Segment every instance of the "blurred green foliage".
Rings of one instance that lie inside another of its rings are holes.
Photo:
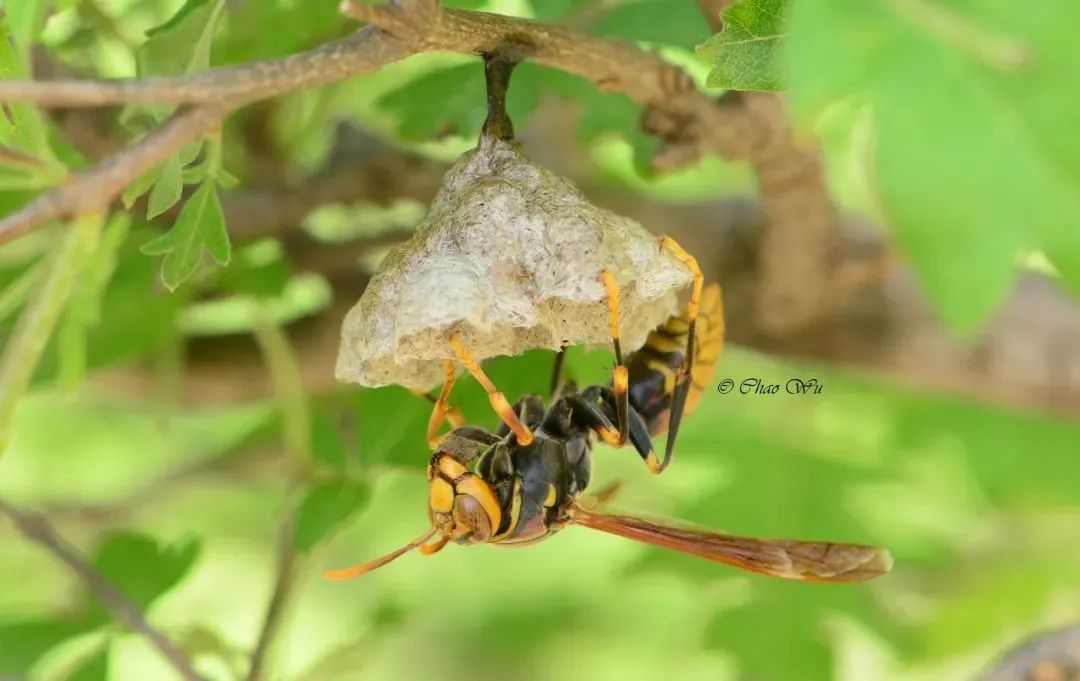
[[[683,428],[674,467],[654,479],[631,453],[598,448],[594,486],[622,480],[620,506],[747,534],[871,542],[892,548],[898,567],[886,580],[854,586],[791,584],[749,575],[577,528],[522,551],[451,547],[431,559],[414,555],[352,583],[326,583],[317,574],[396,548],[425,527],[428,403],[400,388],[292,393],[288,349],[268,361],[279,391],[274,399],[223,404],[178,402],[186,346],[311,319],[335,302],[325,277],[299,269],[275,237],[231,244],[220,201],[258,179],[267,159],[295,180],[317,172],[334,152],[339,124],[353,124],[403,148],[446,160],[470,146],[484,118],[482,71],[474,58],[433,53],[340,84],[283,97],[271,107],[233,117],[219,136],[178,153],[127,190],[124,211],[111,216],[15,415],[15,443],[0,458],[0,495],[44,512],[214,680],[240,678],[266,612],[283,524],[301,558],[274,670],[290,681],[383,678],[560,679],[966,680],[1006,645],[1036,629],[1079,619],[1080,427],[729,348],[718,376],[774,382],[815,377],[826,387],[822,395],[707,395]],[[820,134],[839,200],[885,218],[908,251],[937,309],[959,329],[983,321],[1007,289],[1021,254],[1041,249],[1069,286],[1078,283],[1076,97],[1069,30],[1077,11],[1057,0],[1027,13],[995,0],[971,0],[958,11],[919,0],[887,2],[742,0],[725,12],[726,31],[712,38],[694,3],[495,0],[445,3],[559,21],[599,35],[640,41],[723,87],[788,89],[801,124]],[[186,0],[8,1],[0,28],[0,77],[25,78],[31,44],[73,74],[116,77],[190,74],[210,67],[288,55],[349,33],[333,2]],[[54,560],[1,524],[0,529],[0,674],[46,681],[172,677],[145,640],[118,627]],[[575,131],[593,181],[675,202],[750,189],[746,169],[711,159],[673,176],[653,178],[645,167],[655,143],[640,131],[638,106],[564,73],[525,63],[515,73],[508,105],[520,130],[547,101],[576,108]],[[49,116],[25,105],[6,105],[0,127],[0,211],[7,214],[85,163]],[[6,340],[37,285],[59,230],[46,228],[0,250],[0,337]],[[402,203],[393,207],[323,206],[304,225],[316,242],[339,243],[410,227],[423,209]],[[550,353],[491,361],[492,380],[510,397],[547,390]],[[155,385],[136,401],[107,381],[82,381],[89,371],[141,368]],[[572,350],[567,369],[580,382],[606,381],[610,355]],[[169,108],[129,107],[112,133],[140,135],[169,113]],[[495,423],[481,389],[463,380],[453,399],[477,424]],[[258,146],[245,132],[259,115]]]

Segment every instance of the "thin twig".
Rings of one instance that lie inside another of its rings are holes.
[[[291,516],[283,526],[279,536],[277,577],[257,643],[251,658],[247,681],[260,681],[270,665],[271,652],[283,622],[293,588],[296,583],[299,559],[293,549],[292,524]]]
[[[169,664],[187,681],[207,681],[196,672],[187,656],[170,640],[148,622],[140,610],[86,562],[77,550],[60,537],[45,519],[24,513],[0,497],[0,513],[8,516],[27,539],[42,546],[70,568],[122,624],[132,631],[143,635],[160,653]]]
[[[74,176],[65,184],[45,194],[0,222],[0,245],[47,222],[85,212],[104,210],[125,187],[178,150],[215,129],[235,105],[226,102],[201,106],[183,111],[133,145],[111,156],[84,173]]]

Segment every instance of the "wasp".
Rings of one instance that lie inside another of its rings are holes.
[[[572,381],[559,386],[560,355],[556,362],[553,397],[548,407],[538,395],[527,395],[511,405],[494,386],[460,341],[449,340],[455,358],[482,384],[502,422],[495,432],[463,423],[448,401],[456,371],[452,360],[447,360],[447,380],[435,404],[427,432],[434,451],[427,469],[430,528],[414,540],[384,556],[350,568],[326,572],[329,579],[346,579],[379,567],[414,549],[432,555],[448,543],[517,546],[542,540],[569,525],[582,526],[775,577],[809,581],[835,582],[867,580],[890,571],[892,560],[887,550],[859,544],[750,538],[652,521],[637,517],[597,512],[582,496],[590,483],[592,449],[597,439],[616,447],[632,446],[653,473],[660,473],[670,464],[682,415],[692,413],[711,378],[723,344],[724,328],[721,291],[717,283],[705,287],[696,260],[666,236],[658,243],[685,263],[693,275],[693,289],[684,314],[673,316],[651,333],[643,347],[623,358],[619,340],[619,288],[610,270],[599,275],[604,287],[615,360],[612,379],[607,385],[578,388]],[[651,439],[667,433],[664,457],[656,455]],[[443,438],[436,435],[447,418],[455,428]]]

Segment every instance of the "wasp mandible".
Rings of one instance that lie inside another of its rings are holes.
[[[559,387],[557,360],[552,403],[547,408],[539,395],[527,395],[512,405],[498,391],[461,343],[451,339],[452,354],[481,382],[502,422],[495,433],[462,423],[448,402],[455,374],[453,360],[447,360],[447,381],[436,401],[427,432],[434,451],[428,467],[430,528],[408,544],[380,558],[346,569],[326,572],[329,579],[345,579],[375,569],[418,547],[423,554],[435,553],[451,541],[461,544],[488,543],[510,547],[539,541],[572,523],[771,576],[798,580],[832,582],[867,580],[888,572],[893,562],[887,550],[859,544],[758,539],[663,524],[631,516],[598,513],[579,502],[590,481],[592,448],[596,438],[616,447],[633,446],[653,473],[661,473],[670,463],[682,415],[692,412],[711,379],[723,343],[724,329],[721,291],[716,283],[703,288],[703,276],[694,258],[666,236],[658,244],[683,261],[693,274],[693,288],[685,314],[672,317],[650,334],[644,346],[623,358],[619,340],[619,289],[611,271],[602,271],[599,278],[605,289],[615,360],[611,383],[579,389],[572,381]],[[663,459],[657,457],[650,439],[668,433]],[[455,428],[440,440],[437,431],[448,417]]]

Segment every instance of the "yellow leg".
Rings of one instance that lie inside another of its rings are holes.
[[[703,275],[695,258],[687,252],[672,238],[664,236],[660,239],[659,250],[668,250],[677,258],[687,265],[694,278],[693,288],[688,308],[687,323],[692,325],[699,313],[700,302],[703,285]]]
[[[500,418],[514,434],[520,445],[529,445],[533,439],[532,433],[518,418],[504,395],[495,388],[478,363],[471,355],[458,338],[454,336],[449,341],[452,350],[463,366],[481,383],[488,395],[489,401]]]
[[[430,416],[427,432],[427,437],[430,447],[434,450],[437,446],[440,439],[438,432],[444,420],[449,418],[453,427],[459,427],[464,424],[459,410],[449,405],[448,399],[456,379],[454,362],[448,359],[444,361],[446,374],[444,384]]]
[[[620,343],[619,289],[614,276],[610,270],[605,269],[601,273],[600,277],[605,287],[609,317],[609,328],[612,339],[616,363],[613,372],[612,382],[618,420],[618,434],[613,446],[620,447],[625,444],[629,436],[628,370],[623,361]]]
[[[693,275],[693,288],[687,310],[687,342],[683,360],[671,398],[668,433],[663,460],[657,463],[655,455],[651,453],[646,462],[651,470],[657,474],[663,471],[671,461],[679,427],[689,394],[692,380],[691,370],[695,362],[696,346],[696,321],[700,308],[703,284],[703,275],[695,258],[685,251],[679,244],[669,237],[665,236],[660,239],[659,245],[660,251],[667,250],[686,265]]]

